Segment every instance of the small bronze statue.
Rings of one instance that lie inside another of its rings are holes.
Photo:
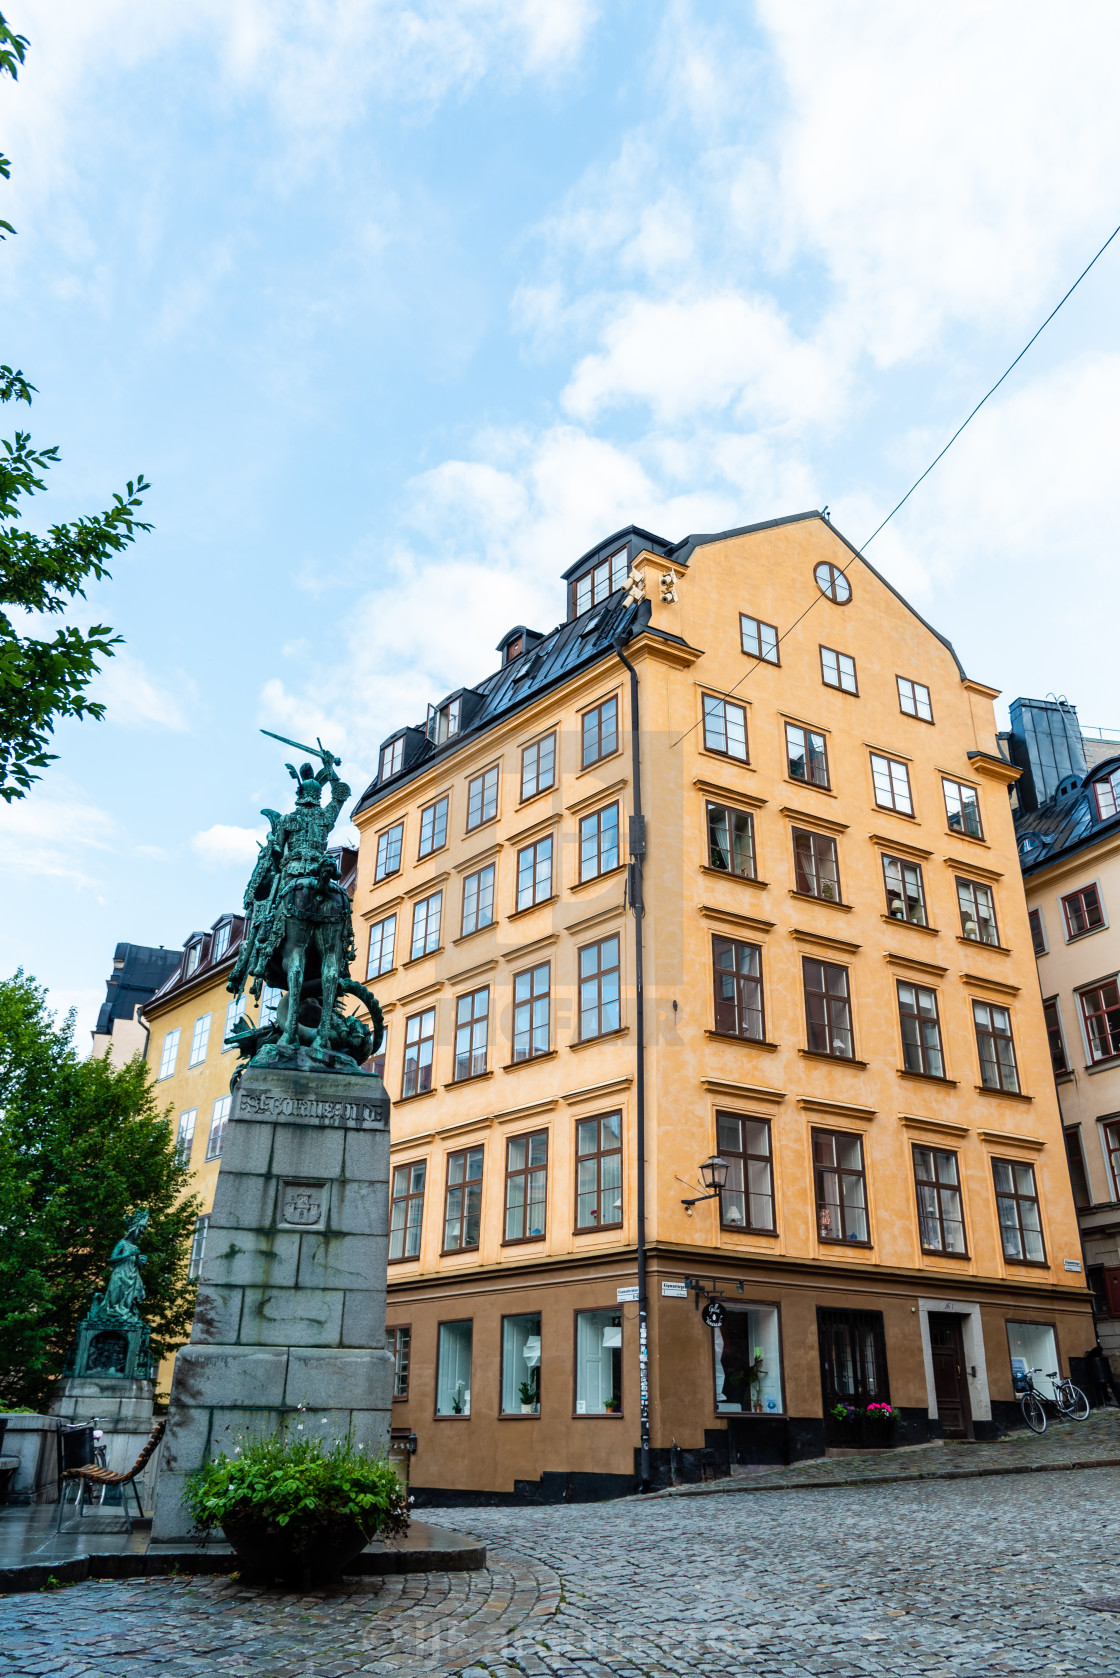
[[[124,1326],[142,1323],[139,1307],[146,1296],[140,1270],[146,1259],[138,1244],[149,1221],[149,1211],[145,1208],[138,1208],[132,1214],[123,1237],[115,1246],[110,1257],[110,1277],[104,1293],[95,1295],[86,1320],[91,1322]]]

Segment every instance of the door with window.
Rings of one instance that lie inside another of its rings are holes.
[[[952,1438],[967,1438],[971,1436],[971,1419],[961,1320],[957,1315],[930,1313],[928,1320],[933,1367],[935,1398],[944,1436]]]
[[[861,1412],[872,1402],[890,1403],[883,1316],[882,1312],[818,1308],[818,1334],[823,1404],[829,1440],[843,1442],[848,1436],[846,1426],[831,1414],[840,1405],[850,1406]]]

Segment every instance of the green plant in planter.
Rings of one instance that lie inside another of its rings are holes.
[[[612,1396],[604,1400],[604,1410],[612,1413],[619,1412],[621,1408],[621,1400],[617,1397]]]
[[[533,1368],[530,1372],[527,1380],[519,1384],[518,1391],[519,1399],[522,1405],[535,1406],[539,1403],[539,1372],[538,1368]]]

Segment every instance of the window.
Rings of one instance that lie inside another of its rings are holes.
[[[546,962],[514,976],[514,1006],[513,1059],[515,1063],[549,1053],[550,1046],[550,964]]]
[[[263,987],[260,1006],[259,1023],[262,1028],[274,1023],[276,1019],[280,1000],[283,993],[279,987],[272,987],[267,985]]]
[[[945,1077],[936,994],[934,990],[899,980],[897,986],[905,1070],[938,1078]]]
[[[472,1320],[440,1323],[438,1331],[436,1396],[436,1416],[469,1416],[473,1327]]]
[[[188,1264],[188,1278],[194,1280],[199,1278],[203,1261],[209,1219],[209,1215],[201,1215],[196,1220]]]
[[[246,1016],[248,997],[243,993],[230,1001],[227,1007],[223,1037],[222,1052],[227,1052],[235,1047],[229,1040],[237,1026]]]
[[[822,645],[820,649],[820,657],[823,683],[851,694],[858,694],[855,662],[852,657]]]
[[[447,1177],[445,1201],[444,1252],[474,1249],[479,1247],[483,1160],[484,1149],[480,1146],[451,1153],[447,1156]]]
[[[745,709],[740,705],[706,694],[703,698],[703,727],[705,749],[745,762],[748,757]]]
[[[726,1113],[717,1113],[717,1152],[729,1165],[727,1180],[719,1201],[721,1227],[730,1229],[771,1232],[775,1230],[770,1134],[768,1121]]]
[[[826,1415],[836,1403],[845,1402],[865,1405],[870,1402],[890,1402],[883,1317],[881,1312],[818,1308],[817,1315],[823,1398]]]
[[[1066,1053],[1061,1025],[1057,997],[1044,1000],[1043,1008],[1049,1046],[1055,1075],[1062,1075],[1070,1070]],[[1120,1014],[1116,1020],[1120,1027]]]
[[[1084,1210],[1092,1206],[1092,1196],[1089,1188],[1081,1137],[1080,1126],[1074,1126],[1064,1130],[1064,1140],[1075,1207],[1079,1210]]]
[[[616,935],[578,950],[579,983],[579,1041],[586,1041],[620,1029],[620,939]]]
[[[834,838],[813,831],[794,829],[793,833],[796,892],[834,902],[840,902],[837,846]]]
[[[581,720],[581,762],[584,769],[618,751],[618,698],[612,697],[583,714]]]
[[[382,748],[381,757],[380,779],[383,783],[400,772],[403,766],[404,746],[404,737],[400,736]]]
[[[829,779],[825,738],[823,734],[797,725],[785,723],[787,774],[792,779],[825,788],[829,788]]]
[[[393,1395],[394,1399],[404,1399],[408,1398],[411,1354],[411,1326],[394,1326],[387,1330],[389,1349],[392,1353],[394,1361],[394,1376]]]
[[[506,1414],[540,1414],[541,1317],[539,1313],[522,1315],[503,1317],[501,1353],[501,1413]]]
[[[883,865],[888,915],[894,919],[921,926],[928,925],[922,871],[919,864],[884,854]]]
[[[1120,768],[1116,768],[1093,784],[1099,819],[1106,820],[1115,817],[1120,811]]]
[[[852,1029],[848,975],[845,967],[804,957],[803,969],[807,1022],[808,1046],[810,1050],[839,1058],[853,1058]]]
[[[747,878],[756,878],[756,869],[753,818],[750,813],[708,802],[706,809],[708,844],[708,866]]]
[[[551,835],[521,849],[517,858],[517,911],[521,911],[548,900],[553,894],[552,875],[553,841]]]
[[[779,664],[778,634],[777,627],[740,613],[741,639],[743,653],[774,664]]]
[[[422,859],[446,845],[449,807],[449,796],[445,795],[421,810],[418,858]]]
[[[525,801],[554,786],[555,780],[556,734],[552,733],[524,748],[521,761],[521,800]]]
[[[229,922],[223,922],[215,931],[213,935],[210,960],[215,963],[222,959],[229,947],[231,932],[231,926]]]
[[[577,1231],[622,1225],[621,1154],[621,1113],[616,1113],[579,1121],[577,1125]]]
[[[415,960],[440,948],[442,892],[436,892],[414,904],[411,950],[411,959]]]
[[[406,1019],[404,1060],[402,1086],[402,1099],[429,1091],[432,1086],[432,1070],[436,1013],[434,1007]]]
[[[876,753],[871,753],[870,757],[876,806],[912,816],[913,808],[907,764]]]
[[[389,1261],[416,1258],[420,1252],[426,1172],[426,1160],[419,1160],[393,1167],[389,1248]]]
[[[207,1160],[218,1159],[222,1154],[232,1100],[232,1096],[227,1094],[216,1099],[213,1105],[206,1155]]]
[[[1034,1169],[1030,1164],[994,1159],[993,1168],[1001,1239],[1005,1258],[1022,1262],[1045,1263],[1045,1253]]]
[[[973,1000],[973,1011],[980,1061],[983,1087],[1013,1093],[1019,1093],[1017,1067],[1008,1011],[1004,1007]]]
[[[896,677],[901,712],[928,722],[933,722],[930,691],[926,686],[903,677]]]
[[[603,602],[614,592],[622,588],[629,570],[628,549],[625,545],[574,581],[573,588],[576,616]]]
[[[619,867],[619,805],[615,803],[581,818],[579,825],[580,855],[580,881],[589,880]]]
[[[467,830],[471,830],[491,820],[497,815],[498,795],[498,766],[494,765],[468,782]]]
[[[1047,946],[1045,930],[1041,910],[1037,908],[1029,909],[1028,917],[1033,951],[1037,956],[1047,952]]]
[[[918,1208],[921,1246],[926,1252],[960,1254],[966,1253],[957,1159],[955,1152],[915,1145],[912,1149]]]
[[[487,1050],[489,995],[488,986],[457,998],[454,1079],[460,1081],[485,1074],[487,1067]]]
[[[963,938],[998,946],[999,940],[994,908],[994,897],[989,885],[957,877],[956,883]]]
[[[1104,926],[1105,922],[1097,885],[1090,885],[1060,899],[1065,921],[1067,942]]]
[[[193,1067],[205,1061],[207,1052],[212,1018],[212,1014],[208,1013],[196,1019],[193,1030],[188,1066]]]
[[[201,942],[197,941],[189,946],[187,951],[185,973],[189,977],[196,971],[199,965],[202,947]]]
[[[716,1032],[761,1042],[765,1040],[760,947],[721,936],[713,936],[715,1027]]]
[[[376,883],[400,870],[403,844],[404,823],[397,823],[383,832],[378,836],[374,879]]]
[[[847,603],[851,597],[851,589],[849,581],[843,571],[829,562],[820,562],[814,569],[814,577],[821,592],[835,603]]]
[[[1053,1399],[1053,1387],[1048,1375],[1060,1369],[1055,1332],[1053,1325],[1007,1321],[1007,1329],[1013,1377],[1037,1370],[1042,1372],[1034,1375],[1035,1384],[1043,1396]]]
[[[1115,980],[1078,993],[1088,1044],[1090,1061],[1095,1063],[1120,1054],[1120,987]]]
[[[380,1079],[384,1080],[387,1057],[387,1051],[389,1032],[389,1027],[385,1024],[380,1045],[377,1051],[371,1058],[368,1064],[371,1072]]]
[[[713,1329],[715,1384],[715,1408],[718,1413],[753,1413],[774,1414],[783,1412],[778,1314],[775,1306],[742,1306],[734,1304],[727,1307],[724,1321]]]
[[[395,939],[397,918],[395,913],[371,925],[370,931],[367,970],[366,978],[375,978],[392,971],[394,963]]]
[[[814,1130],[813,1135],[818,1231],[821,1241],[844,1241],[870,1244],[862,1142],[858,1135]]]
[[[509,1242],[541,1238],[545,1230],[548,1136],[547,1130],[507,1139],[504,1223],[504,1240]]]
[[[465,936],[492,924],[494,920],[495,880],[495,865],[491,864],[464,878],[461,934]]]
[[[197,1107],[182,1113],[179,1118],[176,1139],[176,1159],[179,1164],[189,1164],[192,1148],[197,1116]]]
[[[159,1079],[162,1080],[172,1075],[175,1070],[178,1048],[181,1034],[180,1028],[175,1028],[165,1035],[161,1055],[159,1075]]]
[[[576,1317],[576,1357],[575,1410],[577,1415],[621,1414],[622,1336],[622,1316],[618,1310],[577,1312]]]
[[[432,744],[441,744],[459,733],[461,718],[461,697],[457,697],[440,707],[428,706],[427,737]]]
[[[1103,1127],[1104,1144],[1110,1170],[1112,1199],[1120,1200],[1120,1123],[1109,1123]]]
[[[974,787],[943,777],[942,782],[946,808],[948,826],[951,831],[979,839],[983,837],[977,791]]]

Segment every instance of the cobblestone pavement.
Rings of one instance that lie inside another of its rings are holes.
[[[792,1678],[1023,1678],[1120,1678],[1120,1612],[1094,1612],[1091,1602],[1108,1597],[1120,1611],[1120,1469],[1093,1469],[1078,1473],[776,1492],[766,1497],[636,1500],[593,1505],[433,1512],[436,1520],[482,1538],[491,1548],[491,1569],[479,1574],[395,1576],[307,1596],[242,1588],[235,1580],[194,1578],[88,1584],[0,1601],[0,1678],[331,1678],[353,1672],[488,1678],[739,1678],[746,1672]]]

